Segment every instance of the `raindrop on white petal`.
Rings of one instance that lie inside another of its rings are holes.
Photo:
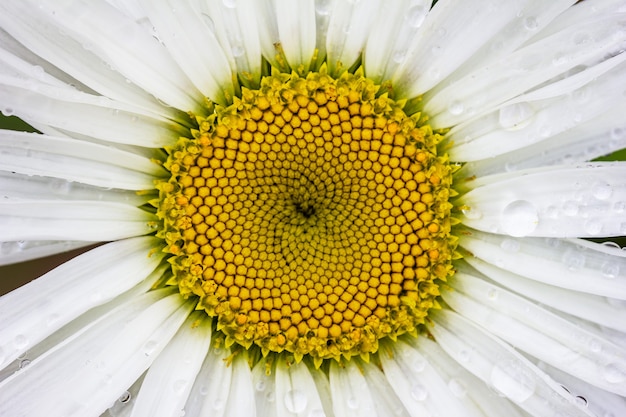
[[[29,342],[28,338],[24,335],[19,335],[15,336],[13,343],[16,349],[22,349],[27,346]]]
[[[469,351],[465,349],[464,349],[459,352],[459,357],[460,361],[465,362],[469,362],[471,355]]]
[[[145,356],[150,356],[155,350],[157,346],[157,345],[156,341],[149,341],[144,345],[143,350]]]
[[[463,113],[465,109],[464,104],[458,101],[452,101],[449,106],[448,109],[449,113],[453,115],[459,115]]]
[[[589,349],[593,352],[598,353],[602,350],[602,346],[600,342],[598,340],[594,339],[592,339],[589,343]]]
[[[202,384],[199,389],[199,392],[201,396],[205,396],[208,395],[209,391],[209,387],[205,384]]]
[[[405,61],[407,51],[405,50],[399,50],[394,52],[392,58],[394,62],[399,64]]]
[[[298,389],[292,389],[287,392],[284,397],[284,404],[288,411],[295,413],[299,413],[303,411],[306,407],[308,402],[307,397],[303,392]]]
[[[520,243],[518,240],[512,239],[505,239],[501,242],[500,247],[507,252],[511,252],[514,253],[519,251],[520,249]]]
[[[505,233],[515,237],[520,237],[527,236],[536,230],[539,222],[538,209],[531,203],[524,200],[517,200],[507,205],[503,210],[501,220],[501,225]]]
[[[222,0],[223,5],[228,8],[236,8],[237,4],[237,0]]]
[[[240,45],[233,45],[231,49],[231,51],[233,55],[233,57],[237,58],[243,56],[244,52],[244,48]]]
[[[213,20],[208,14],[204,13],[201,14],[202,18],[202,19],[206,27],[213,33],[215,33],[215,24]]]
[[[255,387],[257,391],[264,391],[266,387],[266,382],[262,380],[256,383]]]
[[[428,393],[424,386],[420,385],[421,384],[417,384],[412,387],[411,392],[411,396],[414,400],[419,401],[423,401],[428,397]]]
[[[610,198],[613,192],[613,190],[611,186],[607,183],[601,182],[603,183],[597,183],[592,186],[592,192],[594,197],[599,200],[606,200]]]
[[[534,17],[528,17],[523,20],[523,24],[526,29],[532,31],[536,30],[538,27],[538,23],[536,18]]]
[[[458,398],[463,398],[467,395],[467,391],[463,383],[459,380],[455,378],[454,378],[449,381],[448,386],[451,392]]]
[[[418,6],[411,7],[406,14],[406,18],[408,25],[414,28],[417,28],[421,26],[428,12],[428,10],[426,7],[417,5]]]
[[[323,15],[327,15],[330,13],[332,4],[331,0],[316,0],[315,5],[315,9],[318,14]]]
[[[602,275],[607,278],[614,278],[618,276],[620,272],[620,267],[618,263],[615,263],[608,261],[602,265],[601,270]]]
[[[497,300],[498,296],[498,291],[495,289],[492,288],[487,291],[487,295],[488,299],[493,301]]]
[[[354,396],[350,396],[347,400],[347,407],[354,410],[359,408],[359,403],[358,399]]]
[[[604,367],[604,377],[607,382],[614,384],[623,383],[626,379],[626,373],[624,369],[620,365],[616,363],[610,363]]]
[[[1,112],[4,116],[9,117],[15,114],[13,108],[9,107],[6,107],[2,109]]]
[[[600,221],[594,220],[587,220],[584,225],[584,229],[588,234],[593,235],[597,235],[601,234],[602,230],[602,224]]]
[[[527,102],[521,102],[508,105],[501,108],[498,113],[498,120],[499,124],[503,129],[510,130],[514,130],[519,129],[527,125],[535,114],[533,109]]]
[[[586,32],[579,32],[575,34],[574,33],[573,40],[574,44],[577,45],[582,45],[590,42],[592,39],[590,34]]]
[[[563,211],[565,215],[570,216],[575,216],[577,215],[579,210],[579,204],[573,201],[566,201],[563,205]]]
[[[613,210],[617,213],[624,213],[626,210],[626,202],[620,201],[613,204]]]
[[[425,368],[427,363],[425,359],[421,358],[418,358],[412,362],[411,367],[414,372],[418,373],[422,372]]]
[[[124,404],[129,402],[131,399],[131,394],[129,391],[125,391],[118,399],[119,402]]]
[[[187,385],[187,381],[183,380],[177,380],[172,384],[172,388],[175,394],[179,395],[182,394],[185,389],[185,388]]]
[[[268,391],[265,396],[266,400],[269,402],[274,402],[275,399],[275,395],[273,391]]]
[[[219,398],[215,400],[212,406],[214,410],[219,410],[223,408],[225,404],[225,403],[224,399],[220,398]]]
[[[536,382],[534,376],[518,362],[512,361],[506,361],[498,364],[492,369],[490,380],[493,388],[513,401],[519,403],[525,401],[532,396],[536,388]]]
[[[610,132],[610,136],[612,140],[619,140],[623,139],[626,135],[626,129],[619,127],[615,127],[617,128],[613,128]]]
[[[563,255],[562,260],[569,270],[578,270],[584,267],[586,260],[585,256],[576,252],[571,250],[567,250]]]
[[[481,219],[483,217],[483,213],[479,210],[473,209],[470,207],[471,208],[463,209],[462,212],[468,219],[475,220]]]
[[[19,369],[23,369],[29,365],[30,365],[31,361],[30,359],[22,359],[21,361],[20,359],[19,366],[18,364]]]

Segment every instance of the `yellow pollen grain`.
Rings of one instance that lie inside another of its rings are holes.
[[[380,338],[416,331],[435,302],[438,283],[451,273],[450,205],[447,200],[452,170],[446,159],[434,153],[440,137],[419,126],[403,112],[401,105],[378,93],[378,87],[359,73],[346,73],[336,80],[322,72],[308,74],[305,82],[295,74],[280,74],[263,78],[260,89],[248,91],[229,108],[217,108],[214,116],[199,124],[199,139],[182,138],[170,150],[165,167],[171,171],[171,178],[158,184],[160,199],[157,213],[164,223],[158,235],[165,239],[172,269],[181,294],[198,297],[198,307],[217,320],[217,328],[231,340],[243,346],[255,345],[267,351],[286,351],[322,359],[376,352]]]

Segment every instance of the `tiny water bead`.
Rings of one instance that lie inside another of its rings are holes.
[[[379,339],[416,331],[432,307],[437,307],[438,285],[452,273],[451,261],[456,243],[451,234],[451,176],[453,169],[446,156],[436,155],[440,139],[418,114],[408,116],[403,110],[404,102],[395,101],[359,71],[334,79],[322,70],[303,76],[282,73],[264,77],[258,90],[244,89],[229,107],[209,106],[210,117],[197,117],[197,127],[168,150],[169,157],[164,165],[171,172],[171,179],[159,182],[158,214],[163,223],[158,235],[165,240],[173,275],[169,283],[177,286],[184,297],[197,297],[197,307],[216,319],[216,328],[224,335],[226,345],[258,346],[262,353],[289,351],[298,359],[307,354],[319,360],[377,352]]]

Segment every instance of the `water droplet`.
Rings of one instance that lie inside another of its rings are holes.
[[[266,400],[269,402],[274,402],[275,399],[275,395],[273,391],[268,391],[265,396]]]
[[[262,380],[260,382],[259,380],[255,386],[255,387],[257,391],[264,391],[266,387],[266,382]]]
[[[172,384],[172,388],[174,392],[174,393],[179,395],[182,394],[185,389],[187,385],[187,381],[183,380],[177,380]]]
[[[448,108],[449,113],[453,115],[459,115],[463,113],[465,109],[464,104],[458,101],[454,101],[452,102],[451,102]]]
[[[597,183],[592,186],[592,190],[593,196],[597,199],[601,200],[605,200],[611,197],[613,191],[612,187],[607,183],[603,182],[601,183]]]
[[[603,227],[601,222],[596,220],[587,220],[584,225],[584,229],[588,234],[593,235],[597,235],[601,234]]]
[[[498,120],[501,127],[508,130],[515,130],[526,126],[531,120],[535,113],[532,107],[527,102],[509,104],[501,108],[498,113]]]
[[[480,219],[483,217],[483,213],[480,211],[475,209],[469,208],[465,209],[463,209],[462,212],[465,216],[468,219],[475,220]]]
[[[574,44],[578,45],[582,45],[588,43],[592,40],[592,38],[590,34],[586,32],[580,32],[575,34],[574,33],[573,40]]]
[[[579,406],[586,407],[588,406],[588,402],[586,398],[581,396],[577,396],[576,398],[575,396],[575,401]]]
[[[125,391],[118,399],[119,402],[124,404],[129,402],[130,401],[132,397],[130,392],[129,391]]]
[[[16,349],[20,350],[27,346],[29,342],[27,337],[23,335],[17,335],[14,340],[14,345]]]
[[[426,7],[417,5],[410,8],[406,15],[406,20],[409,25],[414,28],[417,28],[421,26],[428,12],[428,10]]]
[[[459,352],[459,357],[460,361],[465,362],[469,362],[471,355],[469,351],[465,349],[464,349]]]
[[[451,392],[458,398],[464,398],[466,395],[467,391],[464,385],[460,380],[454,378],[449,381],[448,386]]]
[[[30,365],[31,361],[30,359],[24,359],[20,361],[18,367],[19,365],[19,369],[22,369]]]
[[[570,249],[566,251],[563,255],[562,260],[569,270],[578,270],[584,267],[586,260],[585,256]]]
[[[507,205],[503,210],[501,220],[501,226],[505,233],[515,237],[520,237],[527,236],[536,230],[539,223],[539,218],[537,208],[530,202],[523,200],[517,200]]]
[[[498,291],[495,289],[492,288],[487,291],[487,298],[493,301],[497,300],[498,296]]]
[[[600,342],[598,340],[594,339],[592,339],[589,343],[589,347],[592,352],[598,353],[602,350],[602,346]]]
[[[327,15],[329,14],[331,10],[332,2],[331,0],[317,0],[315,3],[315,9],[318,14],[323,15]]]
[[[495,366],[491,373],[491,384],[497,391],[515,402],[521,403],[531,397],[535,391],[536,387],[536,382],[534,376],[521,364],[512,360],[500,363]]]
[[[392,57],[392,58],[394,62],[399,64],[404,62],[405,60],[407,51],[405,50],[397,50],[399,51],[395,51]]]
[[[620,267],[618,263],[610,262],[612,261],[608,261],[602,264],[601,271],[602,275],[607,278],[614,278],[618,276],[620,272]]]
[[[427,363],[425,359],[421,358],[417,358],[416,360],[412,362],[411,367],[414,372],[418,373],[423,372],[425,368]]]
[[[620,201],[613,204],[613,211],[615,211],[617,213],[624,213],[626,210],[626,202]]]
[[[1,112],[4,116],[9,117],[15,114],[13,108],[9,107],[8,107],[1,109]]]
[[[287,392],[284,397],[284,403],[287,410],[293,413],[300,413],[306,408],[307,404],[307,396],[301,391],[297,389],[292,389]]]
[[[610,132],[610,136],[612,140],[620,140],[625,138],[626,136],[626,129],[619,127],[615,127],[617,128],[613,128]]]
[[[428,393],[426,389],[421,385],[417,384],[412,387],[411,392],[411,396],[414,400],[419,401],[423,401],[428,397]]]
[[[233,45],[231,49],[231,51],[233,55],[233,57],[237,58],[243,56],[244,52],[244,48],[240,45]]]
[[[501,242],[500,247],[507,252],[511,252],[514,253],[519,251],[520,249],[520,243],[518,240],[512,239],[505,239]]]
[[[568,201],[563,204],[563,211],[565,215],[570,216],[575,216],[578,214],[579,208],[579,204],[574,201]]]
[[[219,410],[223,408],[225,404],[225,400],[221,398],[219,398],[214,401],[213,405],[212,405],[214,410]]]
[[[235,0],[222,0],[223,5],[228,8],[236,8],[237,4],[237,1]]]
[[[536,18],[534,17],[528,17],[523,20],[523,24],[526,29],[532,31],[536,30],[538,27],[538,22]]]
[[[359,408],[359,403],[358,399],[354,396],[350,396],[347,400],[347,406],[351,409],[355,410]]]
[[[157,346],[157,345],[156,341],[148,341],[144,346],[143,351],[145,355],[146,356],[150,356],[155,350]]]
[[[604,377],[606,381],[612,384],[616,384],[624,382],[626,379],[626,374],[624,370],[619,364],[615,363],[610,363],[604,367]]]
[[[204,384],[202,384],[199,389],[199,392],[201,396],[205,396],[209,393],[209,389],[208,385]]]

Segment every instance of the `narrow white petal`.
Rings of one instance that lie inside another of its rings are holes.
[[[413,417],[417,417],[425,415],[434,415],[479,416],[476,409],[464,407],[453,394],[442,377],[419,352],[403,342],[399,341],[393,344],[393,353],[389,355],[380,355],[382,367],[389,383],[408,412]]]
[[[551,137],[570,130],[607,112],[618,109],[623,112],[626,108],[623,102],[623,85],[626,80],[626,54],[621,54],[591,68],[550,84],[544,87],[505,103],[481,116],[451,130],[447,139],[452,144],[449,154],[453,160],[472,161],[491,158],[547,140]]]
[[[626,351],[548,311],[502,288],[475,277],[462,273],[457,273],[452,284],[454,291],[444,291],[442,296],[446,303],[464,317],[475,322],[490,332],[529,354],[602,389],[622,395],[626,395],[626,387],[623,383],[626,379]],[[621,377],[609,378],[608,373],[612,368],[621,373]],[[626,315],[622,314],[624,320]]]
[[[438,128],[453,126],[472,117],[486,108],[492,108],[579,65],[595,63],[600,59],[618,54],[626,35],[618,34],[620,25],[624,17],[617,15],[591,21],[580,27],[571,28],[539,42],[529,45],[503,58],[498,62],[480,69],[449,85],[433,95],[425,97],[425,111],[433,118],[428,122]]]
[[[626,300],[626,253],[619,249],[581,240],[564,240],[533,238],[513,239],[502,236],[473,231],[460,236],[460,246],[472,253],[473,256],[504,270],[550,285],[590,294]],[[480,270],[482,266],[468,257],[470,263]]]
[[[103,97],[98,97],[70,89],[43,85],[0,76],[0,94],[4,113],[14,114],[29,123],[33,121],[56,128],[110,142],[137,145],[147,147],[161,147],[172,144],[184,130],[172,122],[134,112],[132,108]]]
[[[134,206],[140,206],[147,203],[154,195],[148,194],[140,195],[131,190],[105,189],[62,179],[24,175],[0,170],[0,197],[4,199],[31,200],[82,200],[105,201],[128,204]]]
[[[143,382],[144,374],[130,387],[124,392],[120,396],[107,411],[99,417],[130,417],[133,408],[139,391]]]
[[[205,312],[201,311],[190,315],[178,332],[164,350],[153,363],[147,373],[132,411],[131,417],[161,417],[173,416],[181,413],[210,345],[212,321]]]
[[[530,414],[540,416],[559,413],[573,417],[592,417],[589,411],[576,404],[574,399],[559,385],[552,380],[524,357],[509,346],[494,337],[489,333],[449,310],[441,310],[432,315],[433,324],[428,327],[436,340],[447,353],[469,371],[504,396],[508,398]]]
[[[479,410],[485,417],[523,417],[522,412],[509,401],[496,393],[485,384],[451,358],[438,344],[426,337],[419,336],[418,338],[408,340],[409,344],[426,357],[438,371],[448,382],[448,387],[454,396],[467,408]]]
[[[89,309],[106,302],[137,284],[154,270],[163,256],[157,254],[148,256],[158,243],[155,239],[142,237],[110,243],[87,252],[73,259],[35,280],[0,298],[0,316],[4,317],[0,325],[0,349],[3,353],[0,366],[11,361],[32,346]]]
[[[36,240],[72,240],[95,241],[109,241],[148,234],[153,231],[157,220],[156,216],[133,206],[117,203],[85,201],[34,200],[27,201],[0,201],[0,240],[5,241]]]
[[[403,406],[402,402],[395,393],[386,376],[378,367],[370,363],[362,364],[362,371],[368,385],[378,417],[406,417],[412,414]]]
[[[530,299],[552,308],[598,324],[602,326],[626,332],[626,311],[623,307],[616,303],[617,299],[613,299],[581,292],[561,288],[525,278],[485,262],[477,258],[467,257],[468,263],[494,281]],[[538,267],[533,264],[533,268]]]
[[[142,4],[155,28],[158,36],[166,46],[168,51],[191,81],[203,95],[225,106],[232,99],[234,91],[232,83],[231,69],[227,59],[215,35],[205,23],[202,14],[198,13],[190,3],[170,0],[149,1],[145,0]]]
[[[327,42],[326,46],[328,67],[331,74],[337,75],[351,67],[356,62],[364,48],[379,9],[380,2],[377,0],[372,1],[358,2],[336,1],[331,12],[327,36]]]
[[[390,79],[398,66],[405,60],[408,50],[415,41],[420,28],[431,8],[432,0],[404,0],[394,2],[394,8],[382,3],[376,23],[372,28],[364,52],[363,61],[366,76],[378,83]]]
[[[268,372],[268,365],[265,360],[260,360],[252,370],[252,378],[255,391],[255,402],[257,415],[265,417],[277,417],[278,415],[276,401],[277,397],[276,392],[276,383],[275,372]]]
[[[155,177],[163,177],[167,174],[160,166],[141,156],[110,147],[82,141],[41,135],[24,132],[0,131],[0,165],[2,170],[29,175],[36,175],[59,178],[107,188],[115,188],[135,190],[153,189]]]
[[[69,251],[93,244],[97,242],[67,241],[0,241],[0,266],[7,265],[44,257]]]
[[[309,370],[304,362],[293,364],[288,366],[283,359],[279,359],[276,368],[276,380],[275,385],[277,417],[290,417],[292,416],[305,417],[313,415],[321,415],[324,411],[322,403],[314,381]]]
[[[16,46],[12,51],[60,79],[69,84],[75,84],[78,88],[87,89],[129,104],[133,104],[161,115],[168,115],[174,112],[158,103],[155,99],[136,85],[128,82],[126,77],[109,66],[89,48],[89,43],[79,37],[73,37],[60,22],[50,18],[46,10],[24,1],[0,4],[0,26],[25,47]],[[32,52],[22,52],[25,48]],[[80,83],[89,87],[80,87]],[[65,73],[73,77],[69,79]],[[37,59],[39,55],[43,60]]]
[[[526,236],[565,237],[591,237],[624,235],[626,231],[626,222],[624,218],[626,195],[626,164],[618,163],[597,163],[574,167],[565,166],[522,171],[518,173],[497,175],[481,178],[471,185],[477,187],[460,198],[459,203],[467,207],[461,220],[466,225],[479,230],[519,237]]]
[[[233,360],[231,365],[233,369],[231,385],[228,400],[226,404],[227,415],[256,417],[255,396],[251,371],[246,353],[239,353]]]
[[[340,367],[335,361],[331,362],[329,375],[333,404],[333,409],[335,416],[350,417],[377,417],[375,405],[367,381],[361,372],[355,360],[351,360],[346,363],[344,367]]]
[[[185,417],[203,417],[209,415],[215,417],[224,417],[228,411],[226,407],[228,398],[231,391],[231,384],[233,373],[233,367],[227,364],[228,358],[231,354],[229,349],[211,348],[208,352],[189,395],[185,407]]]
[[[60,87],[64,86],[64,83],[47,73],[41,66],[32,64],[10,52],[2,47],[0,47],[0,74],[15,77],[24,77],[34,79],[43,83]]]
[[[490,158],[467,163],[455,175],[460,178],[476,177],[545,166],[550,166],[581,163],[612,153],[618,150],[626,148],[626,122],[623,116],[625,111],[620,106],[616,106],[604,113],[586,122],[541,141],[522,148],[499,155],[495,158]],[[499,117],[524,118],[528,107],[523,103],[517,103],[499,110]]]

